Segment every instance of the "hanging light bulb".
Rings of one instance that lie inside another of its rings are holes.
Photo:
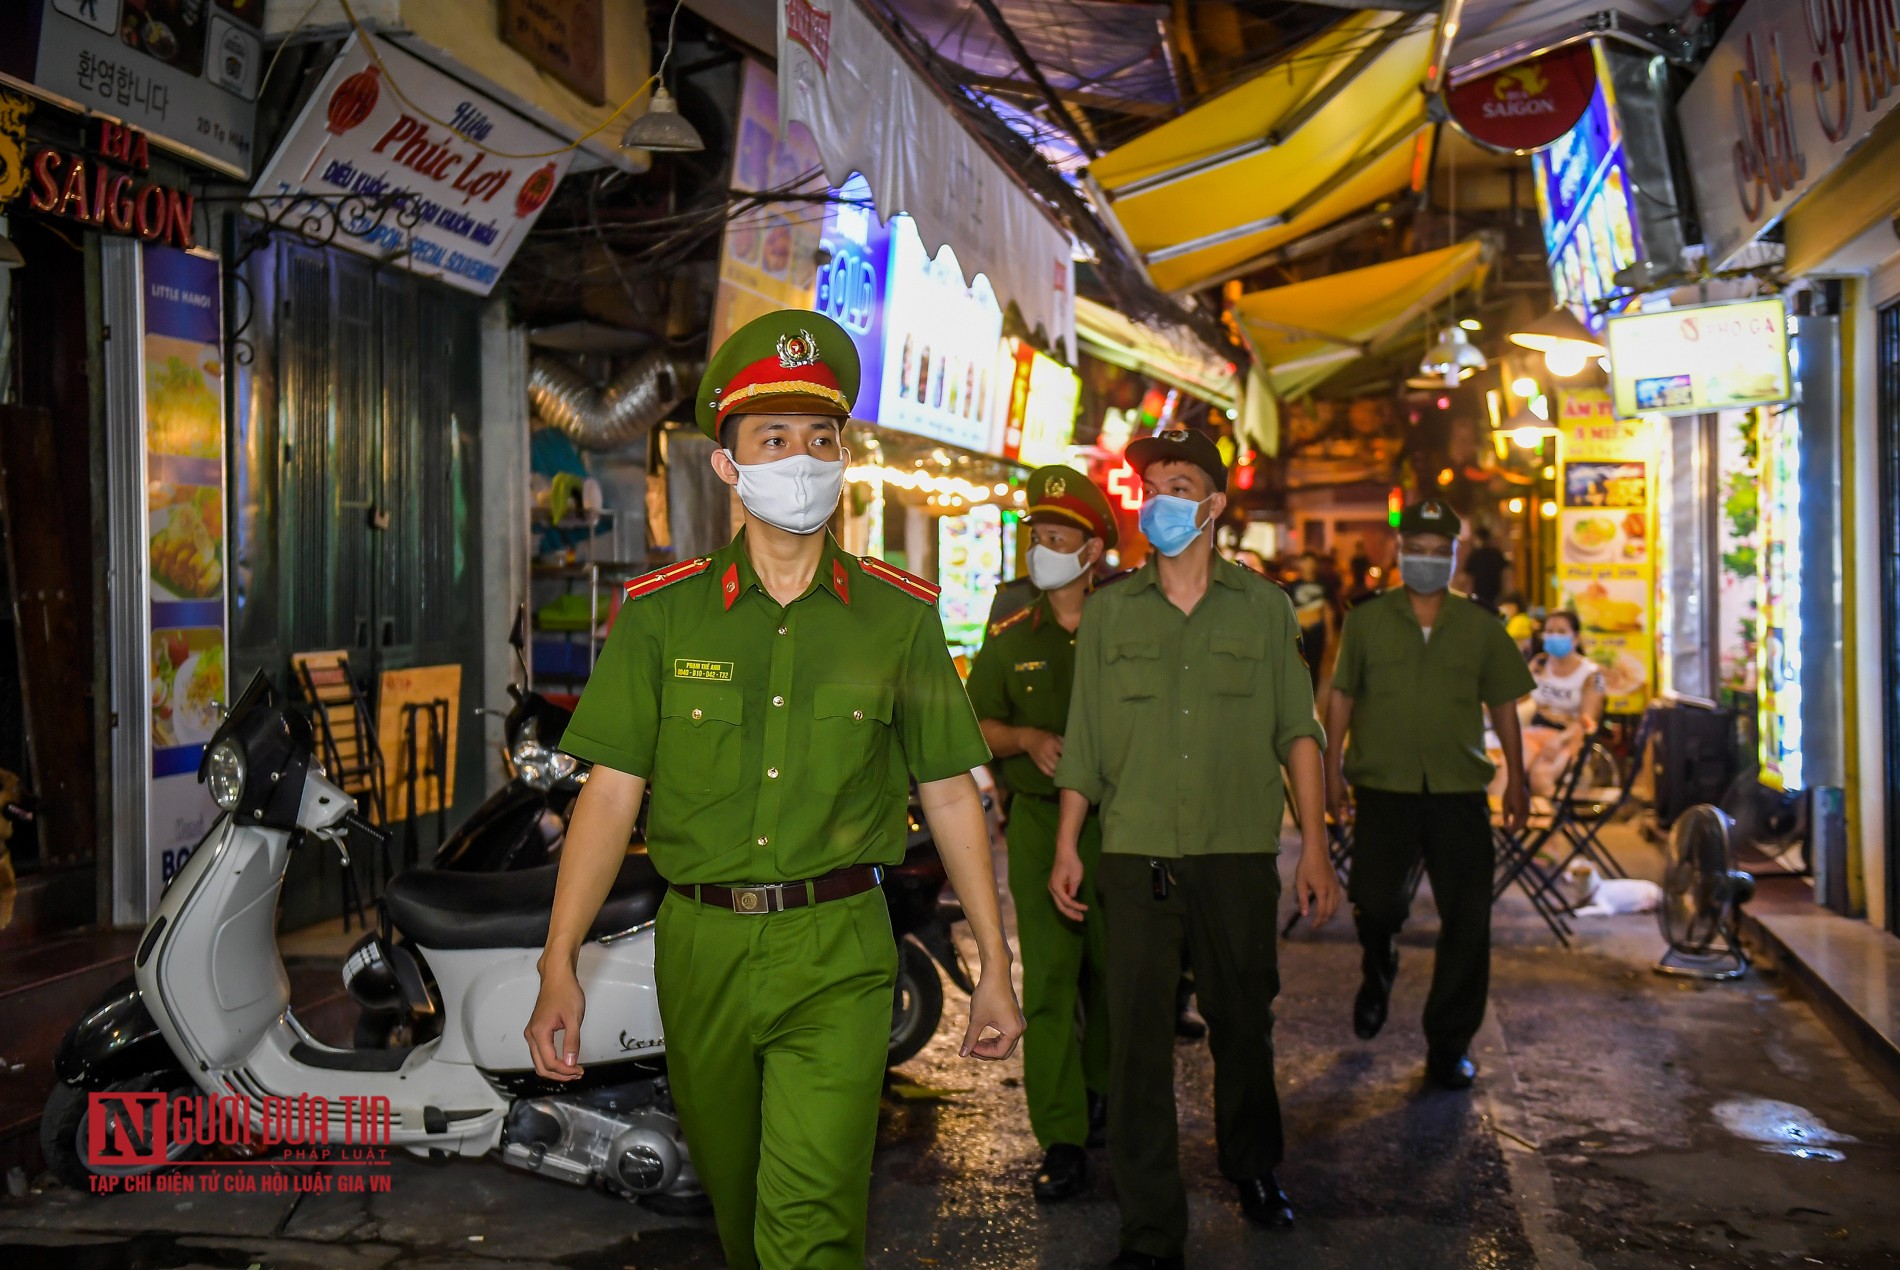
[[[624,149],[636,148],[665,153],[695,152],[704,150],[704,142],[693,125],[678,113],[677,103],[665,87],[663,76],[673,48],[675,23],[683,0],[676,0],[668,25],[666,47],[654,76],[657,86],[643,113],[632,121],[618,144]]]
[[[675,153],[703,151],[704,143],[694,127],[678,113],[677,103],[663,85],[655,89],[644,113],[631,123],[619,143],[621,148],[638,148],[656,152]]]
[[[1589,355],[1586,347],[1578,344],[1565,343],[1554,346],[1544,353],[1544,363],[1551,374],[1560,378],[1568,378],[1581,372],[1588,363]]]
[[[1481,350],[1470,342],[1469,333],[1459,326],[1453,325],[1445,328],[1427,352],[1419,367],[1422,374],[1442,377],[1447,386],[1454,386],[1467,374],[1486,368],[1488,362]]]

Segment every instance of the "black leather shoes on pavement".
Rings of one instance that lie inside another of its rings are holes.
[[[1439,1087],[1450,1090],[1463,1090],[1472,1087],[1477,1071],[1476,1066],[1466,1054],[1447,1056],[1434,1054],[1427,1057],[1427,1078]]]
[[[1105,1146],[1107,1139],[1106,1131],[1108,1119],[1108,1099],[1105,1093],[1089,1093],[1087,1097],[1088,1124],[1089,1128],[1086,1145],[1092,1148]]]
[[[1290,1228],[1294,1223],[1294,1214],[1289,1200],[1271,1173],[1263,1177],[1239,1183],[1238,1188],[1243,1213],[1247,1219],[1257,1225],[1281,1229]]]
[[[1048,1148],[1042,1167],[1034,1179],[1034,1196],[1038,1201],[1055,1202],[1071,1198],[1080,1192],[1087,1180],[1087,1156],[1082,1148],[1071,1144],[1057,1143]]]
[[[1167,1257],[1131,1251],[1123,1251],[1108,1265],[1108,1270],[1184,1270],[1185,1262],[1184,1256],[1178,1255]]]

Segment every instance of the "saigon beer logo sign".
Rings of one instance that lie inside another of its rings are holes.
[[[145,175],[150,166],[149,142],[142,131],[102,118],[88,125],[97,128],[94,154],[75,153],[53,145],[28,146],[24,123],[32,103],[0,91],[0,208],[23,195],[31,210],[76,221],[101,230],[186,249],[195,247],[194,195],[151,181]]]
[[[1586,111],[1596,88],[1596,66],[1591,44],[1583,41],[1534,59],[1514,64],[1455,86],[1446,99],[1452,118],[1465,133],[1480,144],[1502,151],[1525,153],[1549,146],[1570,130]]]

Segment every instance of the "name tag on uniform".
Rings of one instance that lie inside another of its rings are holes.
[[[734,663],[727,661],[718,661],[687,659],[676,659],[674,663],[674,676],[678,678],[701,680],[731,681],[733,677]]]
[[[1015,672],[1028,672],[1047,668],[1048,664],[1047,660],[1032,660],[1016,663],[1013,668]]]

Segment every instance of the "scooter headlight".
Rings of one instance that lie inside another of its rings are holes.
[[[572,775],[578,763],[571,755],[548,747],[530,735],[516,743],[509,755],[520,778],[532,788],[545,790]]]
[[[217,744],[209,754],[207,780],[210,791],[217,804],[225,811],[231,811],[236,807],[241,796],[246,774],[246,764],[241,747],[228,739]]]

